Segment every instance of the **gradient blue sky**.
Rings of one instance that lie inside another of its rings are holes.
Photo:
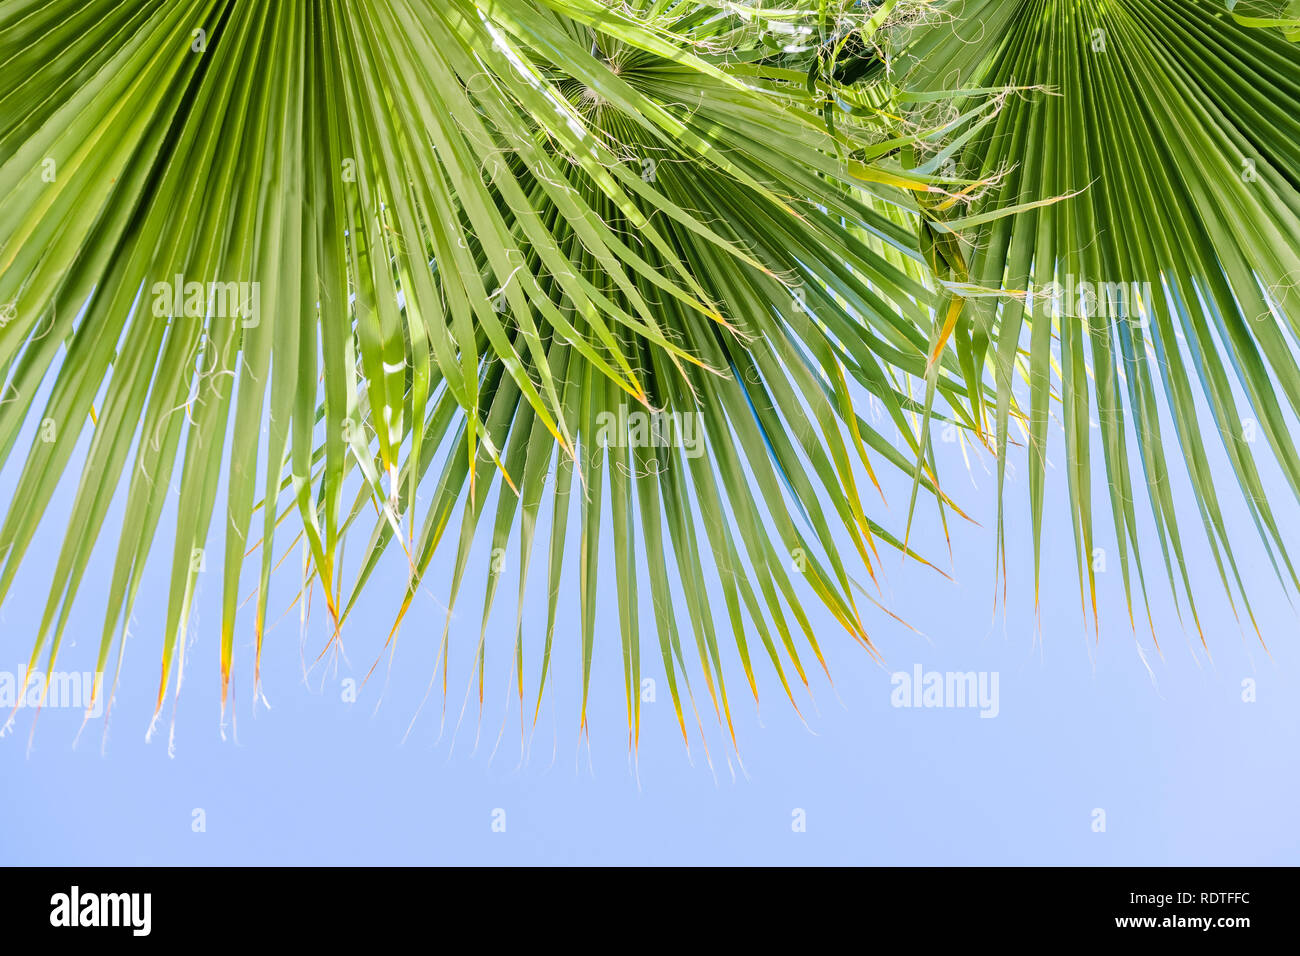
[[[889,666],[877,666],[813,605],[809,605],[836,683],[814,675],[804,726],[760,663],[761,713],[756,713],[732,648],[726,646],[743,772],[711,714],[702,713],[712,766],[694,729],[689,755],[677,732],[649,621],[643,628],[644,674],[658,678],[658,701],[645,707],[638,765],[629,760],[611,565],[601,594],[588,748],[576,734],[579,669],[575,582],[562,603],[554,663],[554,683],[526,759],[521,759],[518,706],[507,708],[516,580],[508,573],[489,634],[488,696],[480,723],[473,700],[456,728],[477,641],[481,578],[472,577],[452,626],[452,682],[445,729],[439,741],[441,699],[435,693],[402,743],[430,680],[444,616],[431,596],[421,598],[401,634],[381,706],[382,671],[353,705],[342,701],[342,680],[363,675],[381,650],[403,578],[396,559],[344,635],[348,661],[303,675],[296,610],[268,633],[263,666],[270,711],[251,702],[251,624],[238,631],[235,723],[221,736],[216,642],[220,581],[215,560],[203,576],[169,754],[170,700],[153,742],[145,741],[158,675],[170,525],[165,527],[135,619],[109,735],[94,721],[74,748],[80,712],[46,711],[31,739],[29,712],[0,744],[0,864],[1239,864],[1300,862],[1300,820],[1293,810],[1300,771],[1300,649],[1295,614],[1273,576],[1225,466],[1220,490],[1269,653],[1232,618],[1181,477],[1184,530],[1210,655],[1176,616],[1153,537],[1145,558],[1162,658],[1146,633],[1129,631],[1113,549],[1099,584],[1100,634],[1083,626],[1061,472],[1051,470],[1040,623],[1034,618],[1026,482],[1019,476],[1009,484],[1010,607],[1005,615],[993,608],[993,477],[990,463],[974,457],[969,474],[957,446],[939,445],[949,490],[982,525],[953,524],[955,582],[889,557],[886,602],[926,636],[919,636],[870,608],[865,621]],[[0,669],[22,673],[39,620],[72,485],[67,482],[0,617]],[[892,708],[890,671],[929,670],[998,672],[1001,710],[994,720],[971,711]],[[108,575],[119,502],[74,615],[61,669],[92,669],[104,602],[95,575]],[[525,620],[530,682],[536,678],[546,587],[535,577]],[[934,513],[922,508],[914,538],[935,559],[946,557]],[[887,479],[889,525],[900,528],[908,499],[906,478]],[[1296,513],[1274,469],[1265,464],[1265,480],[1278,490],[1282,527],[1296,527]],[[304,653],[313,658],[326,637],[319,594]],[[292,597],[292,569],[271,602],[278,613]],[[446,582],[453,552],[445,549],[430,580]],[[807,832],[791,831],[795,808],[806,813]],[[1255,680],[1257,701],[1242,701],[1242,681]],[[506,810],[506,832],[491,831],[496,808]],[[11,496],[16,474],[0,475],[0,495]],[[1095,808],[1106,811],[1106,832],[1092,831]],[[192,830],[196,808],[204,812],[206,831]]]

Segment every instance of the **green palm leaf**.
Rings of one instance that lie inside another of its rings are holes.
[[[1300,84],[1296,49],[1277,31],[1256,29],[1212,0],[1019,0],[962,0],[893,38],[897,71],[906,74],[916,117],[1006,96],[996,121],[974,133],[956,156],[962,173],[1001,179],[968,215],[950,223],[968,230],[971,281],[977,286],[1023,292],[1017,298],[975,298],[960,323],[993,373],[998,396],[993,414],[1000,469],[1005,470],[1008,427],[1018,378],[1028,380],[1030,499],[1038,575],[1051,385],[1057,377],[1079,574],[1097,612],[1091,557],[1095,541],[1091,463],[1100,445],[1126,592],[1147,595],[1134,511],[1141,496],[1149,501],[1168,577],[1197,613],[1168,479],[1176,467],[1165,449],[1178,447],[1221,578],[1254,622],[1210,467],[1207,427],[1216,432],[1281,581],[1297,584],[1282,529],[1257,470],[1252,440],[1262,435],[1293,492],[1300,491],[1300,463],[1289,423],[1300,406],[1300,372],[1295,359],[1300,261]],[[1070,199],[985,223],[979,211],[1006,209],[1054,196]],[[1057,289],[1069,278],[1093,283],[1094,300]],[[1008,95],[1001,90],[1014,85],[1038,90]],[[1161,412],[1171,417],[1175,433],[1170,437]]]
[[[514,670],[524,698],[524,644],[540,656],[543,687],[552,651],[570,507],[578,508],[584,723],[601,549],[613,546],[630,734],[639,728],[640,609],[648,600],[683,735],[688,658],[697,657],[714,713],[731,722],[717,632],[732,632],[754,696],[753,635],[789,697],[820,650],[801,602],[810,591],[859,643],[871,647],[854,592],[883,547],[912,552],[865,513],[861,486],[881,463],[916,473],[918,486],[942,505],[907,379],[920,376],[971,427],[970,349],[936,353],[950,292],[934,290],[917,237],[924,197],[943,177],[903,169],[894,152],[940,130],[899,128],[890,86],[850,93],[832,110],[834,49],[772,43],[775,25],[807,21],[829,36],[825,8],[811,2],[772,17],[734,5],[578,0],[382,0],[269,4],[203,0],[14,1],[0,11],[0,358],[10,399],[0,410],[0,450],[8,462],[24,426],[40,421],[0,535],[0,598],[8,593],[81,435],[91,436],[32,662],[45,653],[52,671],[71,608],[116,492],[127,495],[99,651],[100,671],[118,654],[164,508],[177,515],[157,706],[174,681],[214,516],[224,538],[220,671],[225,702],[246,559],[255,553],[257,674],[280,524],[296,523],[338,633],[387,548],[403,548],[409,571],[395,633],[459,510],[452,606],[467,576],[486,580],[478,646],[453,649],[476,660],[481,691],[498,568],[470,569],[470,547],[489,522],[494,557],[518,534],[521,575]],[[549,612],[545,631],[522,626],[522,600],[540,509],[550,497]],[[856,413],[850,380],[877,398],[911,447],[903,454]],[[344,566],[343,540],[360,522],[365,541],[354,580]],[[857,15],[848,33],[869,40],[894,2]],[[665,424],[667,446],[637,438],[640,414]],[[451,649],[449,612],[441,637],[444,690]],[[638,554],[648,568],[649,592],[639,592]],[[240,307],[216,307],[233,282]],[[604,516],[612,518],[613,542],[599,539]]]

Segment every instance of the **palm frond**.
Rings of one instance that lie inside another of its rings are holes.
[[[157,706],[173,683],[214,516],[224,539],[220,675],[226,701],[246,557],[257,552],[253,672],[258,674],[278,530],[294,519],[338,632],[385,551],[397,543],[410,567],[396,632],[458,510],[461,514],[451,604],[467,575],[471,543],[489,520],[494,556],[517,534],[521,567],[515,667],[522,701],[524,643],[538,655],[543,686],[551,658],[571,507],[580,513],[578,588],[585,724],[603,517],[611,516],[629,728],[639,729],[639,555],[646,564],[658,645],[682,727],[688,629],[716,714],[731,721],[717,631],[732,632],[753,694],[758,687],[745,634],[756,634],[788,697],[820,650],[800,596],[811,592],[858,642],[872,647],[853,590],[883,546],[911,553],[905,542],[867,516],[859,484],[878,466],[903,468],[945,510],[905,379],[924,375],[962,423],[975,425],[962,358],[935,353],[935,309],[952,296],[932,285],[917,236],[923,196],[943,178],[902,169],[894,153],[924,133],[899,128],[878,91],[827,118],[825,89],[773,53],[765,15],[726,4],[576,0],[387,0],[266,4],[228,0],[14,1],[0,9],[0,298],[7,306],[0,347],[8,401],[0,409],[0,459],[10,461],[23,428],[40,421],[0,535],[0,599],[9,592],[80,437],[91,437],[32,660],[45,653],[52,671],[72,605],[118,489],[127,494],[97,661],[104,671],[135,605],[164,508],[177,513]],[[521,604],[540,510],[551,499],[547,626],[525,627]],[[910,445],[901,453],[854,409],[850,380],[871,392]],[[341,556],[348,531],[372,523],[351,585]],[[487,620],[500,577],[488,567],[476,661],[482,688]],[[887,18],[878,10],[858,17],[855,35],[869,39]],[[445,688],[451,616],[440,628]],[[815,23],[824,5],[793,5]],[[430,480],[435,491],[424,509],[416,492]],[[646,420],[668,430],[647,442]]]
[[[994,121],[973,134],[954,157],[962,174],[998,180],[972,211],[949,222],[967,230],[971,283],[1020,295],[972,299],[959,327],[992,369],[998,395],[993,413],[1000,471],[1005,474],[1008,421],[1018,377],[1027,379],[1030,506],[1038,576],[1052,382],[1057,377],[1079,575],[1095,616],[1093,460],[1099,447],[1108,479],[1109,508],[1132,618],[1132,595],[1148,588],[1138,547],[1137,502],[1144,495],[1150,506],[1168,577],[1198,617],[1169,480],[1176,467],[1166,449],[1178,448],[1223,584],[1253,619],[1212,472],[1209,427],[1217,435],[1279,578],[1287,588],[1298,582],[1287,541],[1256,463],[1253,439],[1262,435],[1293,493],[1300,491],[1300,466],[1291,425],[1300,406],[1300,374],[1295,354],[1300,305],[1300,75],[1297,48],[1274,29],[1256,29],[1211,0],[961,0],[896,37],[896,68],[915,102],[914,118],[994,98],[1005,102]],[[980,211],[1020,207],[1020,214],[982,223]],[[1027,207],[1045,197],[1069,197],[1049,206]]]

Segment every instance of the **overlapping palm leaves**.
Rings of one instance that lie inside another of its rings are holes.
[[[257,554],[253,669],[260,660],[279,525],[293,517],[337,633],[386,550],[403,548],[409,570],[397,624],[408,618],[435,550],[461,511],[452,606],[478,529],[490,521],[494,557],[516,536],[521,573],[514,669],[522,708],[527,674],[546,683],[573,506],[580,516],[577,574],[585,717],[603,517],[611,517],[629,729],[639,729],[640,604],[652,604],[657,643],[684,735],[681,682],[697,656],[715,713],[731,722],[718,634],[734,634],[748,684],[758,694],[752,655],[768,658],[788,696],[820,651],[799,593],[814,593],[853,637],[871,647],[858,604],[881,547],[907,548],[868,517],[859,498],[876,462],[909,470],[926,456],[907,419],[920,408],[900,382],[927,373],[933,295],[916,248],[913,199],[926,178],[889,172],[883,155],[907,140],[878,108],[848,111],[838,127],[822,123],[815,86],[768,56],[762,14],[693,4],[546,0],[237,3],[220,0],[60,3],[16,1],[0,14],[0,301],[8,304],[0,344],[7,394],[0,416],[3,455],[14,455],[22,427],[39,421],[0,538],[0,593],[8,592],[81,434],[91,440],[32,658],[52,665],[117,490],[127,488],[108,600],[97,666],[120,668],[126,630],[164,508],[177,515],[158,705],[184,665],[185,630],[214,514],[224,523],[220,672],[226,700],[246,556]],[[485,630],[500,574],[484,570],[483,626],[450,640],[451,617],[415,611],[422,639],[441,642],[443,685],[452,653],[485,669]],[[539,512],[550,497],[549,612],[545,627],[524,627],[522,605]],[[848,395],[850,378],[869,389],[911,445],[901,453],[859,416]],[[257,283],[259,313],[217,314],[208,284]],[[959,417],[968,403],[954,358],[930,374]],[[357,522],[373,523],[355,579],[344,571],[342,540]],[[670,446],[629,439],[629,409],[650,413]],[[697,416],[705,455],[684,453],[682,416]],[[928,466],[918,468],[918,485],[943,503]]]
[[[452,659],[487,673],[488,620],[507,561],[519,569],[512,666],[521,714],[535,714],[557,649],[580,657],[585,722],[602,554],[612,554],[629,735],[638,734],[643,618],[650,618],[683,735],[694,670],[718,719],[729,726],[725,634],[756,697],[764,658],[789,698],[822,652],[800,598],[812,593],[849,634],[872,650],[862,609],[882,549],[909,550],[867,513],[876,467],[902,468],[947,521],[928,443],[932,403],[993,444],[1000,468],[1024,397],[1034,535],[1041,534],[1049,411],[1058,383],[1081,577],[1092,587],[1091,415],[1097,419],[1125,585],[1145,590],[1133,499],[1145,480],[1168,573],[1191,597],[1163,442],[1177,440],[1225,585],[1241,587],[1199,427],[1197,384],[1282,578],[1296,579],[1239,420],[1249,411],[1295,490],[1300,468],[1286,425],[1300,397],[1293,351],[1298,226],[1297,73],[1287,11],[1195,0],[1046,0],[758,5],[580,0],[327,0],[290,4],[196,0],[10,0],[0,11],[0,445],[5,462],[26,456],[0,536],[0,599],[9,591],[81,438],[90,441],[32,659],[51,671],[98,539],[117,538],[97,666],[120,669],[127,627],[164,514],[176,514],[158,704],[175,685],[213,516],[223,523],[220,679],[260,661],[274,569],[299,546],[305,552],[302,601],[321,591],[336,639],[366,587],[395,591],[397,625],[438,647],[444,693]],[[1117,323],[1053,320],[1041,290],[1067,275],[1156,289]],[[246,282],[260,290],[258,314],[224,315],[206,290]],[[251,660],[235,661],[236,616],[250,577],[256,581]],[[904,443],[899,451],[852,404],[858,388],[871,393]],[[547,578],[547,619],[524,623],[529,576]],[[485,583],[480,617],[453,616],[463,582]],[[557,609],[575,594],[581,633],[557,633]],[[428,575],[437,548],[456,548],[451,582]],[[407,569],[398,583],[384,578],[395,552]],[[473,546],[486,536],[493,559],[479,568]],[[120,530],[105,527],[115,496],[124,512]],[[1173,417],[1176,437],[1161,435],[1161,407]],[[345,564],[348,535],[365,541]]]
[[[1202,428],[1212,424],[1284,587],[1297,582],[1286,539],[1253,456],[1256,435],[1267,443],[1293,493],[1300,488],[1300,469],[1291,424],[1300,405],[1300,376],[1295,350],[1300,295],[1300,51],[1277,29],[1280,19],[1251,20],[1248,3],[1225,6],[1211,0],[967,0],[944,5],[941,15],[895,38],[896,66],[920,110],[1005,96],[1007,86],[1037,88],[1008,98],[994,121],[975,131],[958,155],[963,175],[1002,176],[977,209],[998,209],[1051,195],[1071,198],[969,231],[971,283],[1022,294],[973,299],[957,330],[992,367],[998,395],[993,414],[1000,470],[1005,473],[1008,415],[1018,377],[1028,378],[1030,508],[1036,546],[1041,537],[1051,392],[1059,377],[1065,460],[1081,579],[1095,615],[1093,458],[1099,445],[1109,479],[1109,507],[1127,593],[1146,592],[1135,508],[1147,497],[1168,575],[1197,613],[1170,482],[1178,449],[1225,588],[1245,595]],[[1147,293],[1116,302],[1119,284],[1150,283]],[[955,102],[941,94],[963,88],[982,90]]]

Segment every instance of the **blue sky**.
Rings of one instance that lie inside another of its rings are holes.
[[[1099,577],[1100,633],[1082,623],[1061,472],[1050,471],[1040,621],[1034,615],[1026,483],[1015,477],[1008,488],[1009,607],[993,613],[993,476],[974,458],[969,475],[957,446],[940,446],[949,491],[981,524],[953,524],[955,582],[888,557],[885,601],[924,637],[867,606],[865,621],[888,666],[874,664],[825,613],[808,604],[835,682],[810,674],[812,694],[797,697],[806,724],[782,697],[769,668],[758,667],[762,705],[757,712],[726,640],[741,768],[711,712],[700,711],[709,757],[694,726],[689,755],[677,731],[649,620],[643,623],[643,674],[657,680],[656,702],[644,705],[641,745],[634,765],[628,752],[611,564],[601,592],[588,743],[577,732],[579,673],[576,583],[561,604],[552,687],[526,756],[521,756],[520,715],[509,694],[515,580],[508,575],[488,635],[488,687],[481,720],[472,698],[458,722],[469,679],[482,597],[472,577],[452,625],[451,689],[440,737],[441,696],[420,705],[432,675],[444,615],[431,595],[416,604],[387,666],[348,704],[343,691],[380,656],[403,578],[394,559],[344,635],[345,658],[302,674],[327,637],[320,597],[302,645],[296,609],[269,631],[262,664],[269,710],[251,701],[251,624],[238,630],[234,717],[221,728],[216,645],[220,578],[213,567],[202,578],[178,704],[168,701],[152,742],[145,739],[157,686],[170,527],[165,527],[133,625],[110,729],[91,721],[74,746],[82,716],[75,709],[43,711],[32,736],[30,713],[20,712],[13,732],[0,741],[0,863],[13,864],[798,864],[1294,864],[1300,861],[1300,822],[1293,809],[1300,764],[1300,653],[1295,614],[1275,580],[1231,485],[1220,487],[1268,652],[1233,620],[1184,486],[1178,490],[1209,655],[1174,613],[1153,538],[1145,556],[1161,656],[1143,628],[1135,638],[1127,623],[1116,560]],[[0,670],[23,673],[71,491],[65,486],[0,617]],[[998,715],[984,720],[973,708],[894,708],[890,674],[924,670],[998,674]],[[103,605],[93,580],[111,569],[112,518],[72,621],[61,669],[92,670]],[[538,577],[524,618],[529,680],[535,682],[546,587]],[[946,567],[945,545],[932,511],[921,510],[914,539]],[[899,475],[886,481],[891,527],[905,516],[907,482]],[[271,602],[279,610],[292,599],[292,569]],[[431,581],[447,581],[453,554],[439,555]],[[1279,497],[1283,527],[1295,526],[1294,506]],[[6,472],[0,492],[11,493],[15,475]],[[1265,480],[1285,488],[1266,465]]]

